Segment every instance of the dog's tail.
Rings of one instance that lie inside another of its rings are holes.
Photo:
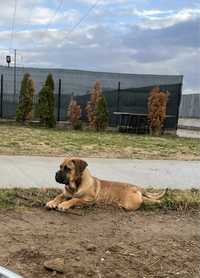
[[[166,194],[168,190],[168,188],[164,189],[163,191],[154,193],[149,192],[144,189],[143,189],[141,193],[142,193],[143,199],[144,201],[148,201],[148,200],[153,202],[160,201]]]

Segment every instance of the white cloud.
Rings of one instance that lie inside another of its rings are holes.
[[[153,15],[149,14],[149,16],[147,11],[146,10],[145,15],[145,19],[136,24],[139,26],[146,29],[159,29],[169,27],[182,22],[198,18],[200,17],[200,9],[196,8],[197,9],[180,9],[182,10],[171,12],[173,11],[169,11],[169,14],[163,14],[161,17],[159,16],[156,17],[156,14]]]
[[[78,2],[86,3],[92,5],[96,3],[96,1],[99,5],[103,5],[101,4],[105,5],[118,4],[123,4],[128,3],[131,1],[129,0],[98,0],[100,1],[96,0],[78,0]]]
[[[54,8],[51,9],[46,6],[44,6],[38,1],[32,1],[32,3],[29,1],[18,1],[16,16],[15,21],[15,30],[25,29],[29,28],[29,29],[37,27],[41,25],[49,25],[50,22],[52,26],[55,23],[63,24],[67,25],[68,24],[73,24],[80,19],[80,13],[78,10],[72,9],[65,10],[61,10],[56,13]],[[0,27],[9,30],[11,29],[11,25],[13,14],[13,1],[8,0],[9,4],[7,5],[5,1],[0,1]]]
[[[129,12],[127,9],[126,15],[136,15],[142,17],[147,17],[147,18],[152,16],[156,16],[165,15],[173,13],[173,10],[163,10],[153,9],[143,10],[139,10],[135,8],[133,9],[129,9]]]
[[[43,25],[44,24],[48,24],[48,23],[50,20],[54,15],[54,11],[48,8],[44,7],[37,7],[33,10],[30,23],[35,24]]]
[[[143,9],[135,8],[135,4],[138,0],[132,2],[129,0],[100,0],[97,6],[88,20],[84,22],[68,36],[68,30],[77,23],[82,15],[81,10],[69,9],[60,10],[55,17],[55,9],[45,6],[46,0],[32,0],[30,10],[30,1],[20,0],[18,4],[13,45],[18,49],[18,64],[27,66],[44,67],[80,68],[90,70],[138,73],[169,74],[185,74],[185,90],[195,90],[200,84],[197,66],[200,62],[200,52],[197,39],[193,38],[196,32],[196,28],[194,24],[200,16],[200,7],[183,9],[176,11],[170,9],[166,10],[156,9]],[[0,36],[1,47],[6,47],[6,43],[10,40],[10,32],[11,20],[13,12],[13,0],[0,1],[0,23],[1,27]],[[75,0],[76,4],[81,2],[86,4],[86,11],[90,4],[97,2],[92,0]],[[5,58],[6,49],[2,52]],[[48,25],[51,19],[53,24]],[[59,3],[55,1],[55,6]]]
[[[73,23],[77,22],[80,18],[80,12],[74,9],[72,9],[58,13],[55,16],[55,11],[47,8],[37,8],[33,11],[30,23],[37,25],[49,25],[50,22],[52,26],[53,23],[58,23],[59,21],[59,24],[64,23]]]

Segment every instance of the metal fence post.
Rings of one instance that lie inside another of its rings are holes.
[[[120,80],[118,83],[118,86],[116,98],[116,112],[119,112],[120,96]],[[118,123],[118,117],[116,114],[115,119],[115,124],[117,127]]]
[[[58,107],[57,114],[58,112],[57,117],[57,121],[60,121],[60,113],[61,99],[61,79],[59,79],[58,92]]]
[[[176,119],[176,131],[178,129],[178,125],[179,115],[180,106],[182,94],[182,84],[183,83],[179,84],[178,89],[178,97],[177,104]]]
[[[116,111],[119,112],[119,107],[120,101],[119,103],[120,99],[120,82],[118,82],[117,96],[116,105]]]
[[[14,90],[14,100],[15,102],[16,94],[16,48],[14,51],[14,82],[13,86]]]
[[[0,108],[1,114],[0,112],[0,117],[3,118],[3,74],[1,74],[1,82],[0,97]]]

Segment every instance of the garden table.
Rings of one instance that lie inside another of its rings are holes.
[[[148,118],[148,114],[146,113],[138,113],[132,112],[134,113],[128,112],[114,112],[113,114],[117,116],[117,122],[118,130],[121,131],[127,132],[142,133],[149,133]],[[177,117],[174,115],[167,115],[166,118]]]

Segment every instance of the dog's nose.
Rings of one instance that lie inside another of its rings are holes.
[[[62,183],[63,182],[63,178],[60,171],[57,171],[55,175],[55,179],[58,183]]]
[[[59,176],[60,172],[58,170],[55,175],[55,179],[57,179]]]

